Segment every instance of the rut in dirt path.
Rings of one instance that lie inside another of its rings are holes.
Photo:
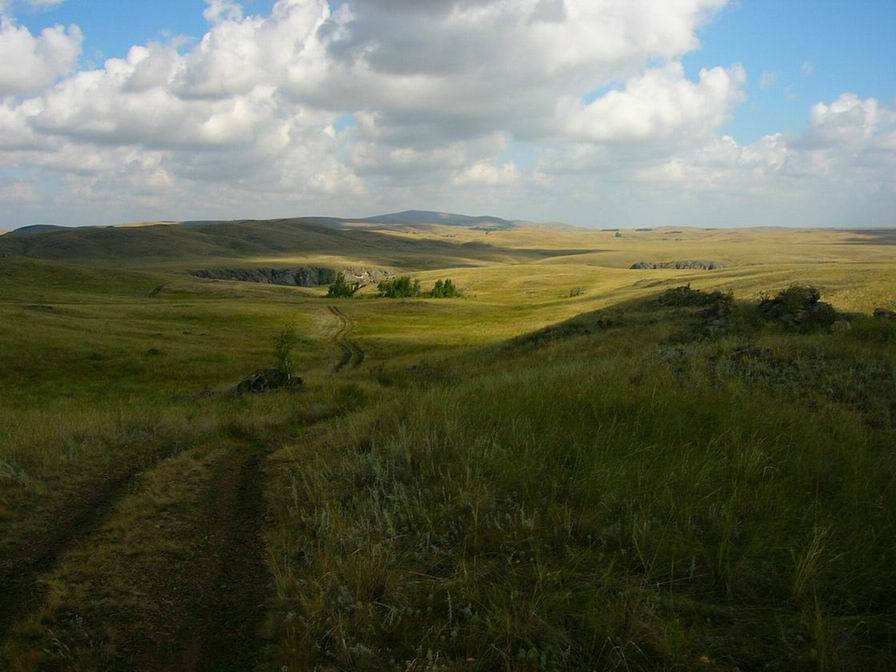
[[[329,306],[329,310],[336,318],[338,322],[338,327],[333,339],[341,351],[341,356],[335,367],[335,371],[340,371],[348,366],[355,368],[363,364],[366,357],[365,351],[355,342],[349,339],[354,328],[354,321],[336,306]]]
[[[53,569],[61,556],[101,527],[118,503],[133,490],[141,474],[170,455],[158,454],[107,481],[92,484],[89,489],[85,486],[81,497],[73,497],[54,519],[54,528],[45,535],[35,536],[15,552],[0,560],[0,642],[4,639],[15,622],[32,611],[40,602],[43,592],[38,580]]]
[[[208,500],[208,529],[202,531],[211,540],[207,549],[184,569],[193,579],[183,604],[172,609],[177,634],[173,643],[162,650],[156,644],[135,655],[138,669],[148,672],[234,672],[254,669],[263,646],[257,632],[264,620],[272,582],[264,554],[263,530],[266,508],[264,494],[263,451],[251,449],[239,449],[232,452],[223,460]]]

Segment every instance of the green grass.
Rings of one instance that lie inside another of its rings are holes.
[[[652,326],[650,306],[625,309],[626,324],[597,335],[561,338],[540,346],[522,345],[443,364],[384,408],[371,409],[296,452],[305,463],[284,476],[277,499],[285,535],[273,537],[277,581],[284,612],[282,661],[301,660],[306,668],[333,666],[342,669],[733,669],[887,670],[895,664],[894,627],[896,500],[893,422],[826,392],[821,379],[854,379],[853,366],[871,360],[892,372],[892,349],[869,350],[865,336],[848,338],[747,334],[806,370],[785,389],[760,375],[720,375],[713,363],[737,353],[742,337],[673,347],[664,344],[690,330],[688,317],[671,314]],[[892,380],[869,377],[851,384],[883,396]],[[827,369],[816,365],[824,357],[837,359]]]

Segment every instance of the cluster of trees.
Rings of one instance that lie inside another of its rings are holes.
[[[382,280],[377,287],[379,297],[388,298],[460,298],[462,294],[451,279],[437,280],[430,292],[422,292],[420,281],[406,275]],[[352,298],[363,286],[360,282],[350,283],[341,271],[329,288],[327,298]]]
[[[401,276],[399,277],[385,279],[378,284],[378,292],[380,297],[391,298],[412,298],[421,296],[420,280],[413,280],[408,276]]]
[[[461,296],[461,294],[454,284],[452,280],[447,279],[445,280],[437,280],[430,294],[431,298],[457,298]]]
[[[335,279],[329,287],[327,295],[330,298],[352,298],[363,285],[359,282],[349,283],[343,272],[339,272]]]
[[[461,294],[451,279],[437,280],[432,290],[425,294],[421,289],[419,280],[412,280],[408,275],[394,278],[386,279],[379,283],[378,288],[379,296],[387,298],[414,298],[418,297],[437,298],[458,298]]]

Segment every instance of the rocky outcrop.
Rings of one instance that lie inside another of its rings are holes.
[[[647,270],[666,269],[689,270],[716,270],[724,268],[724,265],[717,262],[711,261],[683,260],[685,261],[653,262],[640,261],[629,267],[634,270]]]
[[[873,314],[875,318],[879,319],[896,320],[896,311],[883,308],[876,308]]]
[[[786,328],[805,331],[821,328],[829,328],[841,318],[834,308],[830,304],[820,301],[821,293],[817,288],[803,285],[793,285],[781,291],[773,297],[766,297],[762,299],[758,307],[759,317],[764,320],[778,323]]]
[[[314,287],[328,285],[334,282],[338,273],[343,271],[349,281],[365,284],[374,284],[390,275],[386,272],[379,269],[359,268],[291,267],[293,268],[227,268],[190,271],[193,276],[207,279],[240,281],[289,286]]]
[[[259,369],[238,384],[235,390],[237,395],[252,394],[261,394],[281,390],[287,390],[296,391],[302,388],[303,382],[302,378],[288,375],[279,369]]]

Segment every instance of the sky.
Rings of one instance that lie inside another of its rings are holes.
[[[0,230],[33,224],[102,225],[138,221],[285,217],[319,215],[354,217],[407,209],[428,209],[600,227],[705,226],[895,227],[896,219],[896,5],[892,0],[357,0],[0,0]]]

